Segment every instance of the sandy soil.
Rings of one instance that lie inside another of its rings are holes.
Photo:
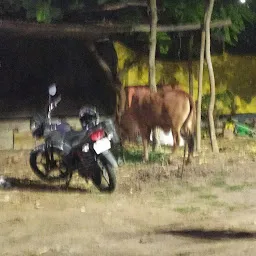
[[[204,255],[233,255],[256,255],[256,140],[239,139],[231,142],[220,140],[221,153],[216,157],[210,153],[209,146],[205,145],[203,153],[195,158],[193,163],[186,168],[183,179],[177,178],[177,171],[181,162],[179,154],[174,160],[172,165],[168,165],[164,162],[144,164],[138,162],[134,164],[128,163],[120,168],[118,172],[118,189],[112,194],[101,194],[92,186],[86,185],[82,178],[75,176],[68,191],[61,189],[58,185],[48,185],[39,180],[32,172],[28,164],[28,151],[0,151],[0,157],[1,165],[0,174],[7,178],[11,184],[10,188],[0,188],[0,202],[1,206],[0,215],[0,255],[26,255],[30,256],[43,255],[132,255],[173,255],[177,256]]]

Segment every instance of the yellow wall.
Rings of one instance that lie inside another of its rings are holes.
[[[223,93],[227,90],[231,91],[234,95],[236,108],[237,108],[236,113],[256,113],[256,56],[236,56],[224,54],[219,56],[213,56],[212,58],[215,75],[216,85],[216,93]],[[188,91],[188,73],[187,62],[178,62],[156,61],[156,77],[157,83],[161,82],[173,84],[178,83],[183,86],[184,90]],[[124,73],[121,79],[124,86],[140,85],[144,85],[148,84],[148,60],[146,56],[141,58]],[[118,71],[121,71],[136,58],[136,53],[119,42],[115,42],[115,47],[118,57]],[[193,64],[193,76],[195,101],[197,97],[199,61],[195,61]],[[203,94],[209,94],[210,90],[207,66],[205,63],[203,85]],[[224,101],[216,101],[216,106],[221,113],[228,114],[230,113],[231,109]]]

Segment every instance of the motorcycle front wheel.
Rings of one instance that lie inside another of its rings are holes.
[[[118,166],[114,157],[110,151],[106,151],[98,157],[97,162],[97,166],[94,171],[94,176],[93,174],[92,180],[95,186],[102,192],[112,192],[115,190],[116,186],[116,170]]]
[[[51,148],[50,152],[41,148],[40,149],[34,150],[30,153],[30,164],[31,168],[36,175],[41,179],[45,181],[50,182],[58,181],[68,179],[70,173],[69,173],[68,169],[64,164],[62,161],[61,152],[59,149],[55,148]]]

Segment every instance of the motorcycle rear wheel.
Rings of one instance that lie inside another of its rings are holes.
[[[43,149],[38,149],[36,150],[31,152],[30,157],[30,164],[31,168],[36,175],[41,179],[48,182],[53,182],[62,180],[66,180],[68,179],[70,174],[67,167],[66,167],[62,161],[61,152],[60,150],[56,148],[52,148],[52,155],[50,152],[46,151]],[[41,156],[41,160],[42,161],[38,162],[38,158],[40,158]],[[48,158],[47,156],[48,153]]]

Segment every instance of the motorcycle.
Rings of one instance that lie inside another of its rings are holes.
[[[51,114],[61,100],[61,95],[56,97],[56,85],[49,86],[49,97],[48,110],[46,115],[36,115],[31,122],[31,129],[32,135],[36,140],[40,138],[44,138],[44,143],[34,148],[30,154],[30,165],[35,174],[41,179],[47,182],[51,182],[65,180],[67,188],[71,180],[73,173],[77,170],[80,176],[87,181],[91,180],[96,187],[102,192],[113,192],[116,187],[116,171],[118,167],[116,160],[110,150],[113,143],[118,140],[113,123],[109,120],[99,122],[99,116],[95,108],[91,107],[84,107],[79,111],[79,116],[82,127],[80,131],[73,130],[67,122],[60,120],[52,120]]]

